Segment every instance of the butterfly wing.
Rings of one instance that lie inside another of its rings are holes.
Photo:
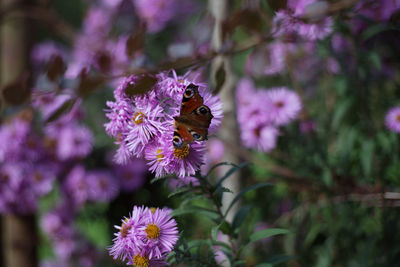
[[[191,83],[186,89],[183,96],[181,109],[180,116],[175,117],[175,125],[174,138],[173,142],[175,147],[180,147],[191,143],[195,140],[202,141],[207,139],[208,131],[209,126],[213,117],[210,110],[204,103],[202,96],[199,94],[198,87]]]

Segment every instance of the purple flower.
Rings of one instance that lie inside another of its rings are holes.
[[[145,94],[130,97],[126,94],[126,90],[137,82],[140,77],[128,76],[114,92],[115,102],[108,102],[109,109],[106,115],[110,120],[105,126],[107,133],[117,139],[116,143],[119,147],[115,156],[115,161],[125,165],[129,160],[144,156],[150,167],[150,171],[155,172],[157,178],[169,174],[176,174],[182,178],[195,173],[203,162],[204,142],[196,141],[182,148],[174,148],[172,141],[174,126],[174,117],[179,116],[184,92],[187,86],[193,83],[199,87],[199,93],[202,97],[204,104],[209,107],[213,116],[209,129],[210,134],[215,132],[221,123],[223,115],[222,104],[219,98],[208,92],[205,84],[196,82],[188,79],[191,72],[179,77],[175,71],[156,74],[157,82],[153,88]]]
[[[246,71],[254,76],[271,75],[279,74],[284,72],[286,68],[286,59],[287,55],[294,52],[296,48],[295,44],[290,43],[286,43],[279,41],[274,41],[267,46],[258,50],[255,50],[248,58],[246,64]]]
[[[175,0],[133,0],[135,7],[137,10],[137,14],[142,20],[146,22],[149,32],[157,32],[163,29],[169,21],[170,21],[180,12],[180,8],[178,6],[179,1]]]
[[[268,152],[276,147],[277,139],[279,134],[279,130],[273,126],[263,125],[259,125],[255,124],[255,125],[248,127],[250,128],[244,129],[241,133],[241,138],[244,145],[250,148],[255,148],[259,150],[259,151]]]
[[[73,158],[82,158],[88,155],[92,151],[93,141],[93,136],[91,132],[87,127],[75,124],[68,124],[61,128],[58,136],[57,155],[61,160],[65,160]]]
[[[145,176],[147,171],[147,167],[145,161],[141,159],[133,159],[126,165],[117,165],[112,168],[121,186],[120,188],[122,191],[129,192],[134,191],[142,187],[145,182]]]
[[[69,173],[66,178],[62,186],[65,193],[69,198],[74,205],[80,206],[89,199],[89,190],[90,190],[86,176],[86,172],[85,168],[81,165],[76,165]]]
[[[102,170],[96,170],[92,171],[88,171],[86,175],[87,183],[89,190],[89,194],[88,199],[95,201],[109,201],[115,198],[119,192],[119,186],[118,182],[114,176],[108,171]]]
[[[301,102],[299,96],[295,92],[291,91],[284,87],[275,88],[265,91],[265,96],[270,100],[272,104],[269,109],[269,113],[275,125],[284,125],[288,123],[297,117],[301,109]]]
[[[144,246],[144,244],[139,235],[139,228],[143,226],[143,220],[147,219],[149,213],[147,208],[134,206],[133,210],[129,217],[122,220],[121,226],[113,226],[120,232],[114,233],[115,237],[113,240],[113,245],[109,248],[109,252],[111,256],[115,259],[119,258],[123,260],[131,259],[140,252],[140,248]]]
[[[132,118],[133,112],[134,114],[133,107],[125,100],[121,100],[116,102],[107,101],[106,105],[110,108],[106,116],[110,121],[104,125],[106,129],[107,134],[115,138],[119,135],[127,131],[128,125]]]
[[[149,142],[152,138],[160,134],[164,129],[164,124],[160,120],[161,117],[163,117],[163,111],[162,107],[158,106],[154,107],[148,106],[144,109],[137,109],[131,118],[132,122],[128,127],[128,132],[126,138],[128,148],[134,156],[142,156],[143,151],[145,147]]]
[[[307,40],[314,40],[323,39],[332,32],[333,21],[331,17],[322,18],[316,21],[309,21],[305,22],[302,18],[302,16],[306,15],[307,7],[316,2],[316,0],[288,0],[288,9],[278,11],[275,16],[273,20],[273,32],[275,36],[281,36],[286,35],[290,36],[297,35]]]
[[[399,133],[400,133],[400,107],[394,107],[390,109],[389,110],[386,114],[385,119],[385,124],[388,129],[394,132]]]
[[[153,208],[148,210],[148,218],[146,218],[145,224],[138,229],[143,240],[145,240],[144,250],[150,259],[154,258],[158,259],[162,259],[164,255],[172,251],[174,246],[178,239],[178,231],[176,221],[172,219],[170,213],[172,212],[168,209]]]
[[[61,45],[52,41],[45,41],[34,46],[31,52],[31,59],[34,65],[40,65],[48,63],[53,56],[59,56],[65,61],[67,57],[67,53],[65,48]]]

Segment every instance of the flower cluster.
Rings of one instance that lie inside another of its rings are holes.
[[[26,214],[34,212],[36,210],[38,198],[50,192],[59,171],[59,167],[57,163],[51,160],[52,156],[49,150],[45,139],[35,132],[32,125],[33,115],[30,110],[18,115],[10,121],[0,126],[0,137],[2,141],[0,144],[0,213],[9,213]]]
[[[70,266],[68,263],[73,261],[77,266],[91,267],[96,266],[96,261],[100,253],[82,235],[77,229],[74,224],[77,214],[73,207],[66,202],[64,202],[43,215],[40,222],[42,228],[49,238],[52,244],[54,252],[57,257],[57,259],[51,261],[47,261],[42,265],[47,266]]]
[[[189,13],[194,9],[187,3],[191,1],[173,0],[134,0],[133,2],[137,10],[137,14],[143,21],[147,23],[148,30],[153,33],[161,30],[171,21],[180,15],[182,16]]]
[[[287,4],[287,9],[278,11],[273,20],[274,27],[273,30],[275,36],[285,36],[290,38],[297,37],[307,40],[314,40],[323,39],[332,32],[333,21],[331,17],[327,17],[313,21],[305,21],[311,18],[302,18],[313,11],[313,9],[322,9],[321,3],[316,0],[289,0]]]
[[[299,96],[294,92],[284,87],[274,88],[267,90],[256,90],[251,80],[245,78],[239,81],[237,89],[237,116],[241,132],[241,140],[246,147],[253,148],[266,152],[270,151],[276,147],[277,139],[279,132],[278,127],[287,124],[297,117],[301,109],[302,105]]]
[[[144,95],[130,96],[125,92],[141,78],[137,76],[130,76],[114,91],[115,102],[107,101],[108,108],[106,116],[111,120],[105,124],[106,132],[115,139],[119,147],[115,156],[115,162],[125,164],[133,159],[143,157],[148,161],[149,169],[158,177],[170,174],[175,174],[179,177],[184,177],[195,173],[203,162],[203,156],[205,152],[205,143],[197,141],[180,148],[174,147],[172,140],[174,131],[174,117],[179,116],[184,92],[189,83],[199,87],[199,93],[204,101],[204,105],[208,106],[213,116],[209,129],[209,134],[214,133],[222,121],[222,104],[218,97],[211,94],[205,84],[189,80],[188,75],[178,77],[174,71],[171,78],[166,72],[157,75],[157,82],[151,90]]]
[[[120,231],[115,234],[114,243],[109,249],[109,253],[116,259],[120,258],[128,264],[138,267],[145,267],[157,264],[162,264],[168,254],[172,251],[174,246],[178,239],[178,231],[176,222],[171,216],[171,210],[166,208],[161,209],[157,208],[138,207],[134,206],[132,213],[129,217],[122,219],[122,226],[114,226]]]

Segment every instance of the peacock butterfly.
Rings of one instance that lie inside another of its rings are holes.
[[[173,145],[177,148],[181,148],[196,141],[200,141],[207,140],[208,130],[213,116],[211,113],[210,108],[205,105],[202,97],[199,93],[198,86],[193,84],[189,84],[186,88],[183,95],[181,107],[179,116],[174,117],[175,123],[175,127],[173,139]]]

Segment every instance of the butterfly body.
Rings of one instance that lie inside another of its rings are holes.
[[[211,121],[213,117],[209,108],[204,105],[204,101],[198,90],[198,86],[193,84],[189,84],[185,90],[182,100],[180,115],[176,117],[174,117],[175,121],[175,128],[174,132],[173,143],[174,147],[179,148],[183,147],[196,141],[200,141],[207,140],[208,131]]]

